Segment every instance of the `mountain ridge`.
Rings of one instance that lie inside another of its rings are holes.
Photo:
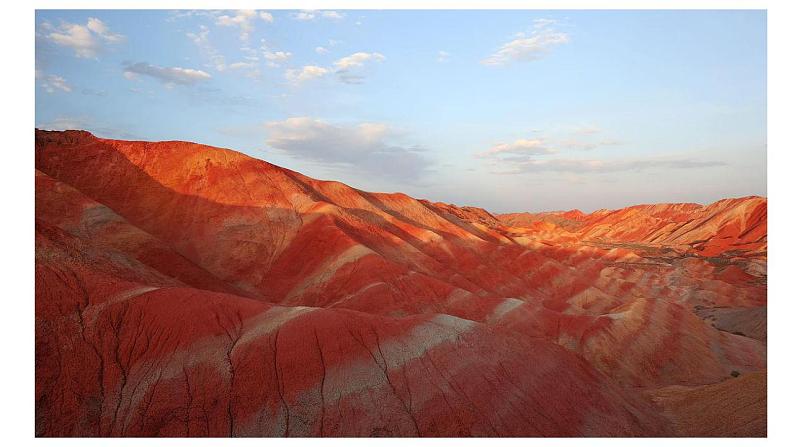
[[[401,193],[371,193],[336,182],[317,180],[237,152],[185,142],[140,142],[100,139],[84,131],[36,131],[36,386],[37,435],[306,436],[463,436],[472,435],[553,436],[661,436],[686,432],[687,404],[661,408],[652,398],[671,386],[705,387],[717,383],[739,389],[719,397],[726,406],[756,380],[731,383],[733,373],[766,374],[766,340],[766,201],[725,202],[691,218],[660,209],[650,213],[623,210],[615,216],[572,213],[566,217],[581,228],[533,216],[531,222],[510,222],[483,209],[415,199]],[[700,399],[703,393],[691,392],[680,399]]]
[[[700,207],[708,207],[724,201],[742,201],[754,199],[767,200],[766,196],[752,195],[722,198],[706,204],[694,202],[659,202],[636,204],[620,208],[600,208],[589,213],[576,209],[560,209],[540,211],[517,211],[501,213],[494,213],[481,206],[461,205],[422,198],[415,198],[415,200],[433,205],[443,205],[461,209],[483,211],[495,218],[499,216],[509,216],[525,214],[532,215],[544,215],[571,214],[575,215],[588,216],[635,208],[648,208],[660,206],[681,206],[694,205]],[[109,138],[97,137],[91,131],[73,129],[69,130],[48,130],[35,128],[36,140],[45,140],[44,135],[59,136],[52,141],[73,143],[93,139],[100,141],[123,141],[133,143],[192,145],[223,151],[227,151],[303,176],[303,174],[289,168],[273,164],[265,160],[234,149],[207,145],[195,142],[178,140],[120,140]],[[347,185],[339,181],[323,179],[313,179],[319,182],[336,183],[359,191],[366,192],[366,190]],[[371,194],[400,195],[411,197],[401,192],[370,192]]]

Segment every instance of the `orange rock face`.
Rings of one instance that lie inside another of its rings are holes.
[[[40,436],[661,436],[698,434],[692,426],[708,427],[708,435],[765,435],[765,414],[756,414],[760,405],[734,405],[730,395],[767,396],[757,391],[766,369],[766,200],[758,197],[725,200],[706,206],[691,204],[640,206],[614,211],[495,215],[481,209],[417,200],[402,194],[369,193],[335,182],[320,181],[229,150],[181,142],[133,142],[98,139],[87,132],[36,132],[36,433]],[[719,423],[727,417],[748,423],[740,429]],[[719,412],[700,411],[714,401],[724,403]]]

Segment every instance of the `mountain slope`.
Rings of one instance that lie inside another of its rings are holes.
[[[617,210],[600,210],[590,214],[584,214],[579,211],[543,213],[515,213],[498,216],[507,225],[530,228],[545,224],[546,228],[574,234],[580,240],[620,243],[646,244],[652,247],[670,247],[707,256],[719,255],[727,253],[740,253],[744,255],[765,256],[766,248],[766,198],[751,196],[737,199],[724,199],[706,206],[695,204],[675,204],[639,205]]]
[[[734,372],[762,371],[766,366],[765,340],[729,333],[706,314],[712,309],[765,309],[765,202],[726,201],[710,206],[669,206],[673,210],[562,215],[519,222],[479,209],[413,199],[403,194],[366,193],[337,182],[319,181],[233,151],[180,142],[133,142],[99,139],[83,131],[36,132],[36,248],[37,434],[43,436],[96,435],[251,436],[491,435],[558,436],[595,435],[653,436],[674,433],[674,420],[642,391],[677,385],[699,387],[724,381]],[[765,326],[765,312],[744,312],[741,325]],[[684,223],[676,230],[663,219]]]

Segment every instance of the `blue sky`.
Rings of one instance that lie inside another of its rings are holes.
[[[99,11],[38,11],[36,15],[36,127],[51,129],[82,128],[108,138],[190,141],[231,148],[317,178],[339,180],[364,190],[404,192],[419,198],[483,207],[495,212],[614,208],[640,203],[688,201],[706,203],[726,197],[766,193],[766,15],[764,11]]]

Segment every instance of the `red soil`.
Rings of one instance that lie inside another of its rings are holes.
[[[757,382],[732,379],[731,374],[764,374],[766,363],[766,199],[755,197],[725,200],[706,206],[683,204],[640,206],[615,211],[550,213],[495,216],[482,209],[421,201],[402,194],[367,193],[336,182],[320,181],[229,150],[181,142],[133,142],[98,139],[87,132],[36,132],[36,433],[40,436],[647,436],[687,434],[680,422],[703,400],[701,391],[723,383],[740,390]],[[726,409],[736,420],[750,420],[749,435],[765,435],[753,406]],[[663,405],[654,397],[676,385],[692,392],[676,393],[675,405]],[[716,422],[725,413],[704,413],[715,434],[732,434]]]

